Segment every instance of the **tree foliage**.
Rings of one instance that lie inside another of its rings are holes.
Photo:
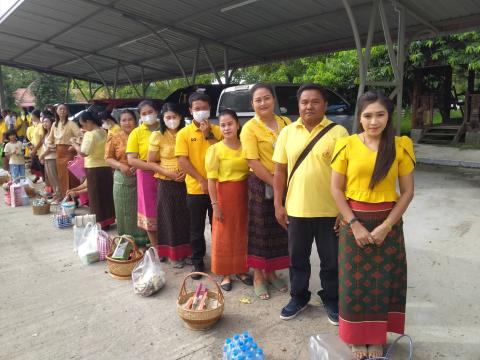
[[[234,74],[232,83],[256,83],[261,81],[298,83],[317,82],[338,92],[351,102],[355,101],[359,82],[357,54],[355,50],[348,50],[268,64],[240,68]],[[465,81],[468,70],[480,70],[480,32],[468,32],[412,42],[409,47],[407,60],[405,66],[405,92],[409,91],[415,68],[431,65],[449,64],[453,67],[455,87],[461,92],[465,90]],[[3,67],[8,106],[14,107],[13,91],[20,87],[26,87],[34,81],[33,89],[39,105],[64,101],[66,83],[64,78],[50,75],[44,75],[31,71]],[[380,44],[372,48],[368,76],[368,80],[394,80],[386,47]],[[147,88],[146,98],[165,98],[177,88],[187,86],[185,79],[155,81]],[[116,97],[138,97],[142,92],[141,85],[137,84],[136,89],[129,85],[121,86],[117,89]],[[216,82],[213,74],[198,75],[195,82],[207,84]],[[96,98],[104,98],[108,96],[106,89],[96,84],[93,88]],[[87,82],[77,81],[85,96],[90,97],[90,88]],[[84,100],[78,91],[71,91],[73,100]]]

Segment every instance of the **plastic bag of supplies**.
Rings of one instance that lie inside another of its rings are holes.
[[[132,276],[134,292],[142,296],[149,296],[160,290],[165,285],[166,279],[166,275],[162,268],[160,260],[156,251],[153,247],[152,247],[147,250],[143,259],[132,271]]]

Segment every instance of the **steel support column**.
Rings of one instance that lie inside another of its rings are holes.
[[[76,79],[73,79],[73,83],[80,92],[84,98],[87,103],[90,99],[91,101],[91,96],[90,98],[86,96],[86,95],[81,88],[77,82]]]
[[[117,62],[115,73],[114,83],[113,85],[112,98],[114,99],[116,98],[116,94],[118,85],[118,78],[120,66],[120,64],[121,63]]]
[[[67,103],[69,102],[70,86],[72,79],[69,77],[68,76],[66,83],[66,87],[65,98],[64,102]]]
[[[211,68],[211,70],[214,74],[218,83],[221,84],[223,84],[219,75],[215,68],[213,63],[211,59],[207,49],[204,43],[202,41],[201,45],[204,51],[204,53],[210,68]]]
[[[226,48],[224,48],[224,81],[227,86],[229,84],[228,63],[228,49]]]
[[[139,97],[143,97],[142,96],[135,85],[133,83],[131,79],[129,74],[126,69],[125,66],[122,65],[122,68],[131,86],[132,86]]]
[[[196,77],[197,73],[197,69],[199,56],[201,43],[199,39],[197,45],[194,60],[192,71],[192,84],[195,84]]]
[[[404,68],[406,44],[405,39],[405,18],[406,10],[401,4],[396,1],[391,1],[398,16],[397,54],[394,50],[394,43],[392,39],[384,5],[383,0],[376,0],[372,1],[372,8],[365,50],[363,48],[357,24],[351,7],[348,0],[342,0],[343,4],[348,16],[352,28],[359,60],[359,74],[360,82],[358,90],[357,99],[363,94],[367,85],[387,87],[394,86],[394,90],[388,96],[392,99],[396,97],[396,132],[400,135],[402,110]],[[394,76],[394,81],[368,81],[367,78],[370,59],[370,52],[376,25],[377,11],[380,16],[383,31],[390,62]],[[355,108],[355,119],[353,127],[354,132],[358,132],[358,123],[356,120],[358,112],[358,107]]]

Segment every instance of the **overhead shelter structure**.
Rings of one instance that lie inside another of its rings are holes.
[[[147,85],[150,81],[184,77],[188,83],[194,83],[197,74],[214,72],[218,82],[229,82],[236,68],[338,50],[357,48],[359,58],[359,95],[368,86],[395,86],[392,97],[397,96],[397,104],[401,105],[403,70],[406,44],[415,38],[478,29],[480,22],[480,0],[340,0],[236,0],[230,1],[202,0],[1,0],[10,4],[0,15],[0,64],[39,71],[103,84],[113,97],[119,84],[142,84],[138,94],[144,93]],[[379,82],[368,82],[369,55],[371,44],[386,43],[395,79]]]

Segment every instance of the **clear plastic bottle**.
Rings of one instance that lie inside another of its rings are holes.
[[[255,360],[265,360],[265,358],[264,353],[262,349],[258,348],[256,352],[256,355]]]
[[[226,338],[225,341],[223,349],[224,350],[223,355],[223,360],[230,360],[230,356],[232,349],[232,339],[230,338]]]
[[[239,349],[236,348],[232,351],[230,359],[235,360],[237,360],[239,355],[240,355],[240,353]]]
[[[246,355],[245,359],[248,360],[254,360],[256,359],[256,355],[255,352],[251,351],[248,351],[246,354]]]

